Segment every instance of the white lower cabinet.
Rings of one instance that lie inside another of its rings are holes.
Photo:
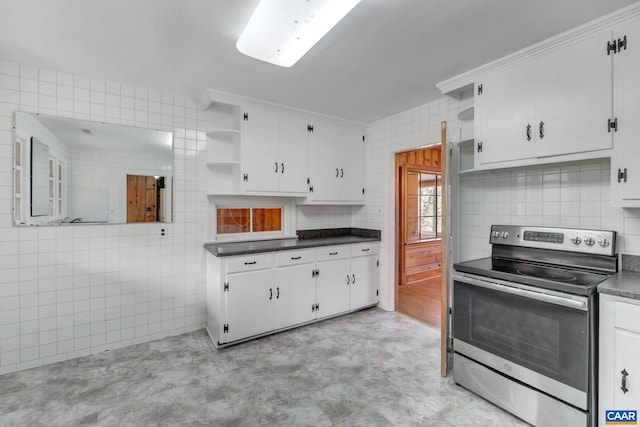
[[[315,257],[315,251],[288,251],[279,254],[279,258],[286,259],[285,263],[277,262],[278,268],[274,269],[275,279],[275,308],[273,329],[280,329],[314,320],[316,318],[314,305],[316,301],[316,284],[313,272]],[[300,262],[300,265],[290,265],[291,262]],[[305,258],[302,253],[307,254]]]
[[[207,330],[216,346],[226,345],[253,337],[360,309],[377,304],[379,276],[377,271],[379,244],[375,243],[344,245],[250,255],[225,257],[207,256]]]
[[[605,415],[607,410],[634,410],[640,413],[640,300],[628,299],[605,294],[600,294],[599,356],[599,425],[605,426],[606,422]]]
[[[377,303],[378,299],[378,290],[376,277],[378,277],[378,245],[354,245],[351,249],[351,263],[350,308],[353,310],[362,307]]]
[[[225,291],[225,310],[227,314],[223,332],[226,336],[226,341],[233,341],[248,336],[257,335],[273,329],[274,321],[272,298],[273,290],[273,270],[266,270],[232,274],[227,275],[226,281],[227,291]]]
[[[350,273],[350,254],[348,245],[326,247],[318,248],[317,261],[317,317],[322,318],[348,312],[350,309],[350,288],[347,280]]]

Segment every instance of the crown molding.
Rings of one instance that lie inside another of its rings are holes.
[[[638,2],[619,10],[545,40],[486,64],[453,77],[437,84],[436,87],[445,95],[457,96],[462,88],[474,84],[479,77],[536,56],[542,55],[578,40],[607,30],[611,30],[615,27],[633,20],[637,20],[640,15],[640,2]]]

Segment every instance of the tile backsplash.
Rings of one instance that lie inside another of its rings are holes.
[[[460,179],[460,232],[457,238],[460,248],[460,259],[466,260],[490,255],[489,232],[491,224],[540,225],[556,227],[604,229],[618,231],[618,253],[640,255],[640,209],[623,209],[610,206],[610,159],[597,159],[577,162],[501,170],[463,175]]]

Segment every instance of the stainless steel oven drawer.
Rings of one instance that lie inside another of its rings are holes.
[[[533,389],[511,380],[478,363],[454,352],[453,377],[455,382],[473,392],[531,424],[535,426],[588,426],[588,417],[586,413]]]

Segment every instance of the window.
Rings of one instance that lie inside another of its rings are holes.
[[[255,196],[240,196],[230,195],[228,196],[217,196],[210,199],[211,206],[209,231],[211,241],[241,241],[296,237],[296,206],[295,199],[290,198]]]
[[[242,233],[253,233],[282,231],[283,227],[282,218],[283,220],[282,208],[218,208],[216,214],[217,234]]]
[[[442,200],[441,175],[436,173],[429,173],[413,171],[408,171],[407,176],[407,242],[411,242],[438,239],[441,237],[442,224]]]

